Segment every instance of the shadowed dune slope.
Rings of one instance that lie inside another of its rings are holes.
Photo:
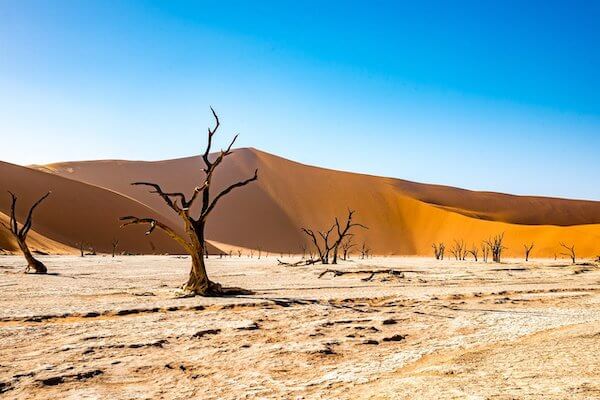
[[[237,190],[221,202],[208,224],[208,238],[222,243],[277,252],[296,251],[309,243],[299,230],[302,226],[324,229],[330,226],[335,215],[344,218],[347,206],[357,210],[356,220],[369,226],[369,231],[357,230],[356,243],[366,240],[374,252],[381,254],[405,254],[430,255],[432,241],[444,241],[449,246],[454,239],[463,239],[469,245],[505,231],[507,255],[521,256],[524,243],[536,242],[533,256],[551,257],[561,252],[559,242],[574,243],[580,255],[589,257],[600,253],[600,202],[508,195],[485,192],[475,192],[453,188],[330,170],[300,164],[253,149],[238,149],[225,161],[215,177],[214,193],[228,183],[250,176],[255,168],[259,168],[259,181]],[[190,193],[202,180],[200,156],[154,162],[112,160],[59,163],[36,168],[109,189],[138,200],[161,213],[166,221],[176,224],[176,216],[163,204],[161,199],[144,188],[130,186],[131,182],[143,180],[160,183],[165,190]]]
[[[17,217],[20,223],[24,220],[31,205],[43,194],[48,191],[53,192],[36,210],[33,221],[33,230],[47,238],[65,245],[77,248],[80,241],[84,241],[86,249],[93,247],[97,252],[112,252],[112,238],[119,238],[118,251],[144,254],[159,253],[182,253],[181,248],[167,236],[158,230],[150,237],[144,235],[145,226],[132,226],[120,229],[120,216],[133,215],[160,218],[160,214],[149,207],[123,195],[109,190],[44,172],[3,162],[0,163],[0,194],[0,212],[8,214],[10,207],[10,199],[6,191],[10,190],[18,196],[17,209]],[[8,235],[7,231],[1,235]]]

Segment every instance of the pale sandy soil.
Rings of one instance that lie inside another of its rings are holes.
[[[43,257],[54,276],[20,275],[23,263],[19,257],[1,256],[0,261],[0,398],[65,399],[241,399],[245,398],[372,399],[600,399],[600,267],[559,265],[554,261],[496,264],[430,260],[422,258],[383,258],[345,263],[337,267],[344,270],[374,270],[391,267],[404,272],[404,276],[381,276],[365,282],[366,274],[318,277],[324,266],[282,267],[273,259],[210,259],[210,276],[221,283],[256,290],[256,295],[231,298],[176,298],[177,286],[184,282],[189,260],[170,256],[111,257]]]

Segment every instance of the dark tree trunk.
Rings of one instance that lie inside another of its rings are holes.
[[[47,270],[46,266],[40,261],[34,258],[29,249],[25,241],[17,239],[18,244],[27,262],[28,266],[27,270],[32,269],[37,274],[46,274]]]

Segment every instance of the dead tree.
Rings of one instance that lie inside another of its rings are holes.
[[[342,249],[342,257],[343,261],[348,259],[349,251],[357,245],[352,242],[352,237],[348,236],[346,240],[343,241],[341,245]]]
[[[361,246],[361,259],[365,259],[365,257],[369,258],[368,257],[370,250],[370,249],[365,241],[364,240]]]
[[[111,243],[112,247],[112,257],[114,258],[115,256],[117,247],[119,243],[119,239],[115,238],[114,238]]]
[[[503,250],[507,248],[503,246],[504,234],[503,233],[491,238],[484,242],[489,248],[492,255],[493,261],[499,263],[501,262],[501,255]]]
[[[463,261],[466,259],[467,251],[466,246],[463,240],[459,241],[458,240],[454,240],[454,244],[453,245],[450,249],[451,254],[454,256],[456,260]]]
[[[301,244],[300,247],[300,248],[302,252],[302,259],[305,259],[306,258],[307,246],[305,244]]]
[[[15,194],[11,192],[9,192],[11,198],[10,219],[8,225],[0,221],[0,224],[6,229],[11,232],[15,239],[27,262],[26,273],[32,269],[37,274],[47,274],[47,267],[40,261],[34,258],[27,244],[27,237],[32,225],[33,214],[38,205],[44,201],[49,196],[51,192],[48,192],[33,204],[28,213],[24,223],[20,228],[16,216],[16,208],[17,198]]]
[[[470,249],[466,251],[474,257],[474,261],[477,262],[478,260],[479,250],[478,248],[474,243]]]
[[[302,228],[302,232],[309,236],[314,246],[317,251],[319,259],[321,260],[322,264],[329,264],[329,257],[333,246],[329,243],[329,239],[332,232],[335,227],[335,223],[326,231],[317,231],[316,235],[312,229]],[[322,244],[318,243],[322,240]]]
[[[525,260],[526,262],[529,261],[529,257],[531,252],[534,247],[534,243],[533,242],[529,245],[525,244],[523,245],[525,250]]]
[[[84,257],[85,253],[84,251],[85,243],[82,241],[81,241],[77,243],[80,253],[80,257]]]
[[[218,156],[211,160],[210,152],[213,138],[220,125],[219,117],[211,107],[211,111],[215,120],[215,127],[208,129],[208,142],[202,158],[205,165],[203,169],[204,175],[204,183],[194,189],[193,193],[188,197],[179,192],[170,193],[163,190],[159,184],[148,182],[136,182],[131,185],[147,186],[153,189],[151,193],[157,194],[172,210],[178,214],[183,222],[186,235],[182,236],[169,226],[153,218],[141,218],[133,216],[128,216],[120,218],[125,222],[122,226],[134,224],[147,224],[149,228],[146,234],[150,234],[157,228],[162,230],[173,239],[191,256],[192,264],[188,279],[183,288],[192,294],[209,296],[222,294],[223,290],[221,285],[209,279],[206,270],[204,255],[208,253],[205,243],[205,228],[208,217],[221,199],[235,189],[242,187],[258,179],[258,170],[255,170],[253,176],[228,186],[215,196],[211,198],[210,191],[214,173],[224,159],[233,153],[231,149],[237,138],[236,134],[226,150],[221,150]],[[195,217],[190,214],[192,207],[199,198],[201,199],[199,214]]]
[[[337,238],[332,247],[333,251],[333,259],[332,264],[337,264],[338,254],[340,245],[345,238],[354,235],[349,231],[354,227],[359,227],[364,229],[368,229],[366,226],[359,223],[352,222],[352,220],[355,210],[348,209],[348,213],[345,225],[342,227],[337,217],[335,219],[335,226],[337,229],[338,238]]]
[[[432,246],[434,250],[434,255],[436,260],[443,260],[444,258],[445,248],[445,244],[442,242],[438,243],[440,244],[433,243]]]
[[[486,242],[484,242],[481,244],[482,256],[483,260],[486,264],[488,261],[490,251],[490,249]]]
[[[561,247],[562,247],[568,251],[568,253],[561,253],[561,255],[563,255],[567,256],[571,258],[573,264],[577,263],[576,262],[576,258],[575,245],[573,245],[569,246],[564,243],[560,242]]]

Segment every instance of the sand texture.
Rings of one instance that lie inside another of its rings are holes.
[[[420,258],[378,258],[345,262],[335,268],[350,273],[336,276],[330,273],[318,278],[327,266],[279,267],[274,258],[210,258],[210,277],[222,283],[256,290],[256,295],[224,298],[176,298],[177,288],[185,279],[190,260],[174,256],[101,257],[47,256],[41,258],[55,275],[41,276],[19,274],[25,265],[20,257],[2,256],[0,262],[0,396],[7,399],[96,398],[129,399],[256,399],[268,398],[311,399],[600,399],[600,268],[597,264],[567,265],[550,261],[533,261],[525,264],[514,260],[501,264],[443,261]],[[391,267],[397,274],[374,273]]]

